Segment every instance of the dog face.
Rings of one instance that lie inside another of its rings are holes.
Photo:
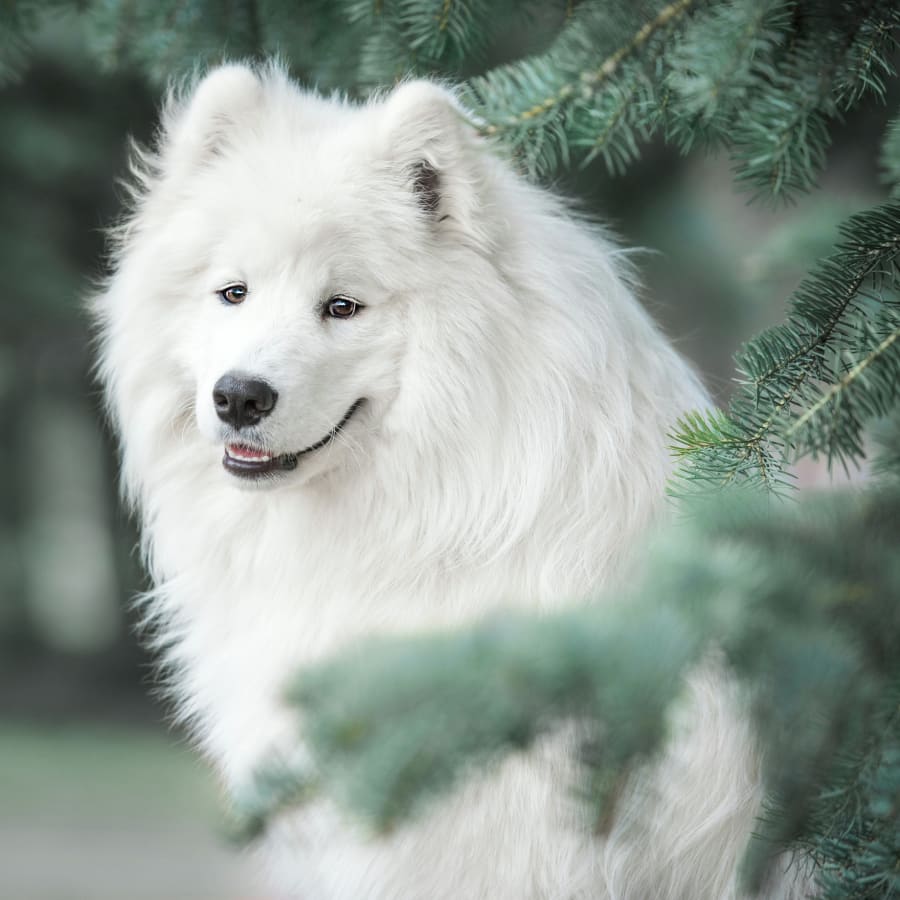
[[[246,483],[273,485],[288,475],[309,477],[358,454],[370,452],[368,437],[399,390],[398,380],[407,338],[408,299],[402,282],[386,283],[368,260],[389,260],[396,250],[371,224],[382,217],[351,194],[342,201],[319,194],[311,181],[286,188],[283,184],[254,176],[244,158],[223,163],[217,177],[243,188],[240,196],[232,192],[238,214],[225,223],[202,275],[189,313],[190,359],[185,359],[195,385],[194,406],[198,429],[208,440],[222,446],[224,471]]]
[[[159,155],[132,227],[152,233],[157,265],[162,264],[166,343],[181,397],[177,405],[193,410],[192,428],[220,450],[225,477],[244,485],[297,484],[336,467],[365,460],[384,429],[385,418],[404,387],[402,374],[412,335],[422,336],[424,320],[433,320],[441,284],[459,279],[461,249],[484,240],[472,223],[476,177],[462,163],[467,150],[464,129],[450,95],[432,84],[412,82],[399,88],[385,100],[359,108],[301,93],[276,69],[262,74],[240,66],[227,66],[206,77],[183,104],[172,103],[165,118]],[[457,306],[448,317],[471,322],[475,313]]]

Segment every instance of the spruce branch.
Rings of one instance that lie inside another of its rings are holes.
[[[444,66],[459,66],[462,62],[483,51],[491,13],[497,14],[497,10],[484,0],[400,0],[397,17],[407,45],[411,51],[422,54],[428,58],[441,61]]]
[[[580,723],[585,798],[598,822],[610,812],[615,784],[658,752],[667,733],[667,710],[681,695],[685,675],[715,644],[727,668],[745,684],[763,749],[763,775],[771,800],[748,857],[750,882],[760,884],[775,847],[808,847],[825,872],[841,873],[843,897],[863,898],[866,884],[889,882],[900,847],[900,830],[892,825],[900,783],[900,734],[895,715],[900,682],[898,598],[900,579],[894,556],[900,535],[900,494],[884,489],[861,497],[848,494],[804,499],[800,504],[762,504],[742,490],[699,505],[646,555],[640,580],[618,596],[602,598],[593,607],[537,617],[507,614],[457,633],[370,642],[299,674],[291,696],[301,712],[315,765],[302,778],[382,830],[420,813],[473,773],[557,730],[566,720]],[[251,805],[263,823],[283,809],[275,790],[267,813],[254,798]]]
[[[846,405],[849,401],[847,395],[872,366],[879,363],[884,364],[889,353],[897,350],[893,346],[900,336],[900,318],[894,320],[896,325],[883,340],[870,350],[835,383],[830,386],[815,403],[805,410],[786,430],[785,438],[799,441],[805,430],[809,431],[811,426],[826,413],[830,415],[832,422],[826,423],[826,433],[831,434],[836,430],[832,427],[839,414],[835,407],[842,399]],[[870,400],[868,412],[872,417],[887,414],[896,396],[895,386],[900,378],[900,356],[895,361],[888,376],[892,383],[885,403],[875,406]],[[804,447],[815,448],[818,442],[815,436],[805,436]],[[863,456],[861,445],[855,440],[850,447],[857,456]],[[830,441],[827,447],[831,456],[837,455],[839,446]],[[862,429],[856,428],[856,435]]]
[[[696,142],[711,145],[728,142],[733,124],[743,113],[746,102],[759,88],[761,82],[770,82],[774,75],[773,57],[789,28],[792,5],[784,0],[733,0],[710,8],[705,15],[696,17],[689,22],[681,40],[675,43],[667,54],[668,73],[665,80],[666,91],[670,93],[665,111],[661,111],[668,139],[674,141],[687,153]]]
[[[771,347],[778,342],[785,346],[792,336],[805,331],[803,324],[812,326],[813,336],[781,359],[776,359],[761,371],[756,371],[749,380],[759,398],[761,390],[775,377],[805,358],[815,363],[820,359],[819,350],[827,346],[854,300],[872,296],[862,292],[863,285],[876,273],[890,270],[895,264],[900,248],[900,234],[892,235],[889,230],[893,226],[889,225],[881,240],[862,246],[850,244],[838,248],[836,256],[824,263],[818,275],[801,285],[796,292],[795,312],[802,301],[804,309],[818,313],[815,299],[826,290],[836,298],[820,323],[789,321],[788,325],[771,330],[744,350],[741,359],[748,371],[754,372],[758,358],[758,346],[769,339]],[[844,234],[850,232],[853,227],[853,219],[840,230]],[[813,375],[818,367],[813,366],[808,373]],[[802,327],[791,328],[795,324]]]
[[[613,174],[622,174],[629,163],[638,158],[640,154],[638,139],[645,141],[651,137],[651,127],[642,120],[641,111],[654,103],[654,87],[640,64],[625,64],[619,78],[612,82],[596,96],[591,107],[575,112],[578,122],[572,144],[586,151],[582,164],[587,165],[598,156],[602,157],[608,171]]]
[[[893,73],[889,55],[895,46],[900,16],[890,3],[876,1],[863,4],[837,4],[827,14],[812,4],[794,4],[789,36],[773,54],[768,76],[753,94],[744,115],[737,119],[731,138],[737,181],[756,189],[758,196],[779,199],[812,188],[825,163],[825,153],[830,142],[829,124],[861,100],[867,91],[883,97],[884,78]]]
[[[900,280],[900,205],[894,201],[850,218],[841,228],[842,242],[794,293],[787,322],[765,332],[746,345],[737,356],[741,383],[726,414],[696,415],[680,421],[672,448],[682,463],[673,488],[707,487],[746,478],[777,490],[786,480],[786,462],[802,455],[824,453],[830,463],[839,459],[845,466],[863,457],[862,433],[867,424],[886,414],[900,398],[900,360],[897,339]]]
[[[509,18],[515,7],[511,0],[490,3],[485,0],[385,0],[373,3],[368,0],[345,0],[342,5],[348,24],[360,28],[361,51],[357,55],[360,60],[356,75],[357,87],[376,88],[396,82],[409,75],[450,75],[458,78],[480,58],[496,33]]]
[[[632,131],[620,127],[627,117],[647,135],[651,121],[638,110],[653,107],[647,96],[653,82],[644,69],[663,52],[662,36],[673,29],[691,10],[698,0],[678,0],[658,8],[651,7],[648,18],[618,20],[601,6],[587,4],[575,10],[551,48],[545,54],[499,68],[469,82],[469,98],[482,134],[502,140],[533,174],[545,174],[570,159],[569,145],[589,149],[591,158],[601,152],[610,164],[617,156],[628,162],[635,154],[627,146],[617,153],[610,149],[610,136],[620,131],[628,142]],[[644,96],[648,101],[642,104],[632,102]]]
[[[333,666],[326,665],[300,679],[291,696],[308,711],[307,725],[310,742],[327,752],[336,765],[320,773],[329,789],[383,830],[423,808],[433,794],[459,783],[473,762],[488,764],[513,748],[524,747],[565,720],[596,706],[605,709],[605,725],[616,733],[616,744],[606,746],[595,784],[612,785],[627,763],[652,752],[664,733],[663,709],[678,692],[677,676],[696,651],[694,640],[668,610],[629,608],[608,627],[583,614],[536,620],[507,615],[465,634],[434,635],[419,640],[387,639],[374,643],[352,664],[347,656]],[[643,659],[643,668],[630,679],[618,677],[626,660]]]
[[[687,12],[696,0],[676,0],[666,6],[650,21],[644,24],[634,35],[629,42],[618,49],[605,60],[600,67],[595,70],[583,74],[581,79],[582,83],[594,87],[601,83],[610,79],[624,60],[641,49],[656,32],[670,25],[678,18]]]
[[[352,23],[362,22],[370,24],[384,16],[385,0],[341,0],[341,5],[348,21]]]
[[[844,33],[851,36],[844,46],[842,63],[838,67],[835,81],[834,96],[837,106],[843,110],[851,108],[859,102],[867,92],[884,100],[887,80],[895,74],[892,58],[898,46],[897,31],[900,26],[900,10],[892,0],[872,0],[861,8],[859,4],[852,4],[843,10]]]
[[[866,900],[894,897],[900,892],[900,872],[896,866],[897,851],[900,846],[900,751],[900,697],[894,685],[881,702],[880,723],[875,722],[870,740],[855,754],[850,754],[840,763],[849,775],[833,789],[833,795],[812,810],[810,834],[799,844],[817,864],[824,900]]]
[[[298,760],[278,760],[268,760],[266,766],[254,772],[249,782],[233,797],[227,829],[228,836],[237,843],[246,844],[256,840],[264,834],[270,820],[281,813],[301,805],[314,797],[321,789],[314,776],[309,774],[309,766]]]
[[[602,157],[611,172],[621,172],[638,156],[640,147],[659,127],[685,151],[698,144],[727,146],[736,166],[735,179],[769,198],[787,197],[812,186],[824,162],[833,121],[868,95],[883,96],[893,67],[900,13],[889,0],[823,3],[818,0],[647,0],[636,5],[587,1],[565,3],[562,29],[548,50],[470,79],[467,91],[477,127],[504,144],[532,175],[544,176],[575,162]],[[517,4],[469,0],[313,0],[297,9],[276,0],[240,0],[219,6],[207,0],[163,0],[151,5],[119,0],[75,4],[73,0],[46,0],[45,8],[77,7],[87,24],[94,52],[110,68],[134,63],[157,82],[227,57],[257,57],[275,52],[292,62],[297,73],[323,87],[339,87],[355,94],[394,83],[410,74],[463,76],[476,67],[482,52],[508,24]],[[33,2],[9,0],[12,14],[0,38],[0,77],[23,61]]]
[[[770,90],[756,93],[743,117],[736,121],[731,140],[736,182],[754,190],[756,198],[777,199],[790,196],[797,191],[807,191],[814,187],[818,174],[824,166],[826,150],[830,142],[827,116],[821,109],[829,87],[825,78],[811,75],[816,65],[811,51],[806,70],[795,67],[784,73],[777,73]]]

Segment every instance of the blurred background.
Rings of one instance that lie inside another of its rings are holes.
[[[128,134],[144,141],[152,136],[159,89],[125,67],[112,74],[100,68],[75,17],[51,18],[37,35],[21,78],[0,88],[0,271],[6,286],[0,299],[0,604],[0,898],[40,898],[261,897],[249,864],[225,844],[217,787],[180,733],[169,728],[167,702],[158,696],[152,662],[140,646],[130,600],[146,585],[136,553],[136,529],[117,503],[115,448],[102,418],[97,387],[92,380],[90,334],[82,303],[104,271],[104,227],[114,222],[119,204],[115,180],[124,174]],[[830,153],[823,189],[788,209],[752,204],[732,184],[727,161],[695,155],[685,159],[661,144],[651,145],[626,175],[612,179],[599,164],[560,180],[558,187],[614,227],[624,245],[646,248],[637,258],[646,284],[643,300],[700,370],[719,401],[728,398],[733,352],[745,338],[783,317],[785,299],[815,259],[831,248],[838,221],[880,199],[876,142],[898,98],[885,107],[872,106],[841,125]],[[540,20],[504,39],[503,58],[513,58],[542,41]],[[804,483],[823,482],[828,474],[811,466],[802,473]]]

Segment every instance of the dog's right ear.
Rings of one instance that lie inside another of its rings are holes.
[[[196,169],[222,152],[229,143],[240,139],[241,131],[247,128],[260,104],[264,85],[250,66],[239,64],[227,64],[214,69],[205,76],[185,95],[170,94],[163,115],[163,124],[160,151],[164,168],[173,174],[188,172]]]
[[[477,137],[453,94],[442,86],[425,80],[417,80],[398,85],[383,102],[378,144],[382,159],[406,181],[411,195],[426,217],[438,223],[448,220],[469,233],[478,232],[479,186],[482,178],[481,161],[484,151],[478,145]]]

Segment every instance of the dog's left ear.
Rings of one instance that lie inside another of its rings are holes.
[[[474,225],[479,186],[482,177],[483,151],[473,128],[465,119],[461,109],[452,93],[436,84],[426,81],[410,81],[398,86],[384,102],[381,138],[382,153],[392,168],[403,175],[413,196],[423,212],[437,222],[451,220],[464,227]]]

